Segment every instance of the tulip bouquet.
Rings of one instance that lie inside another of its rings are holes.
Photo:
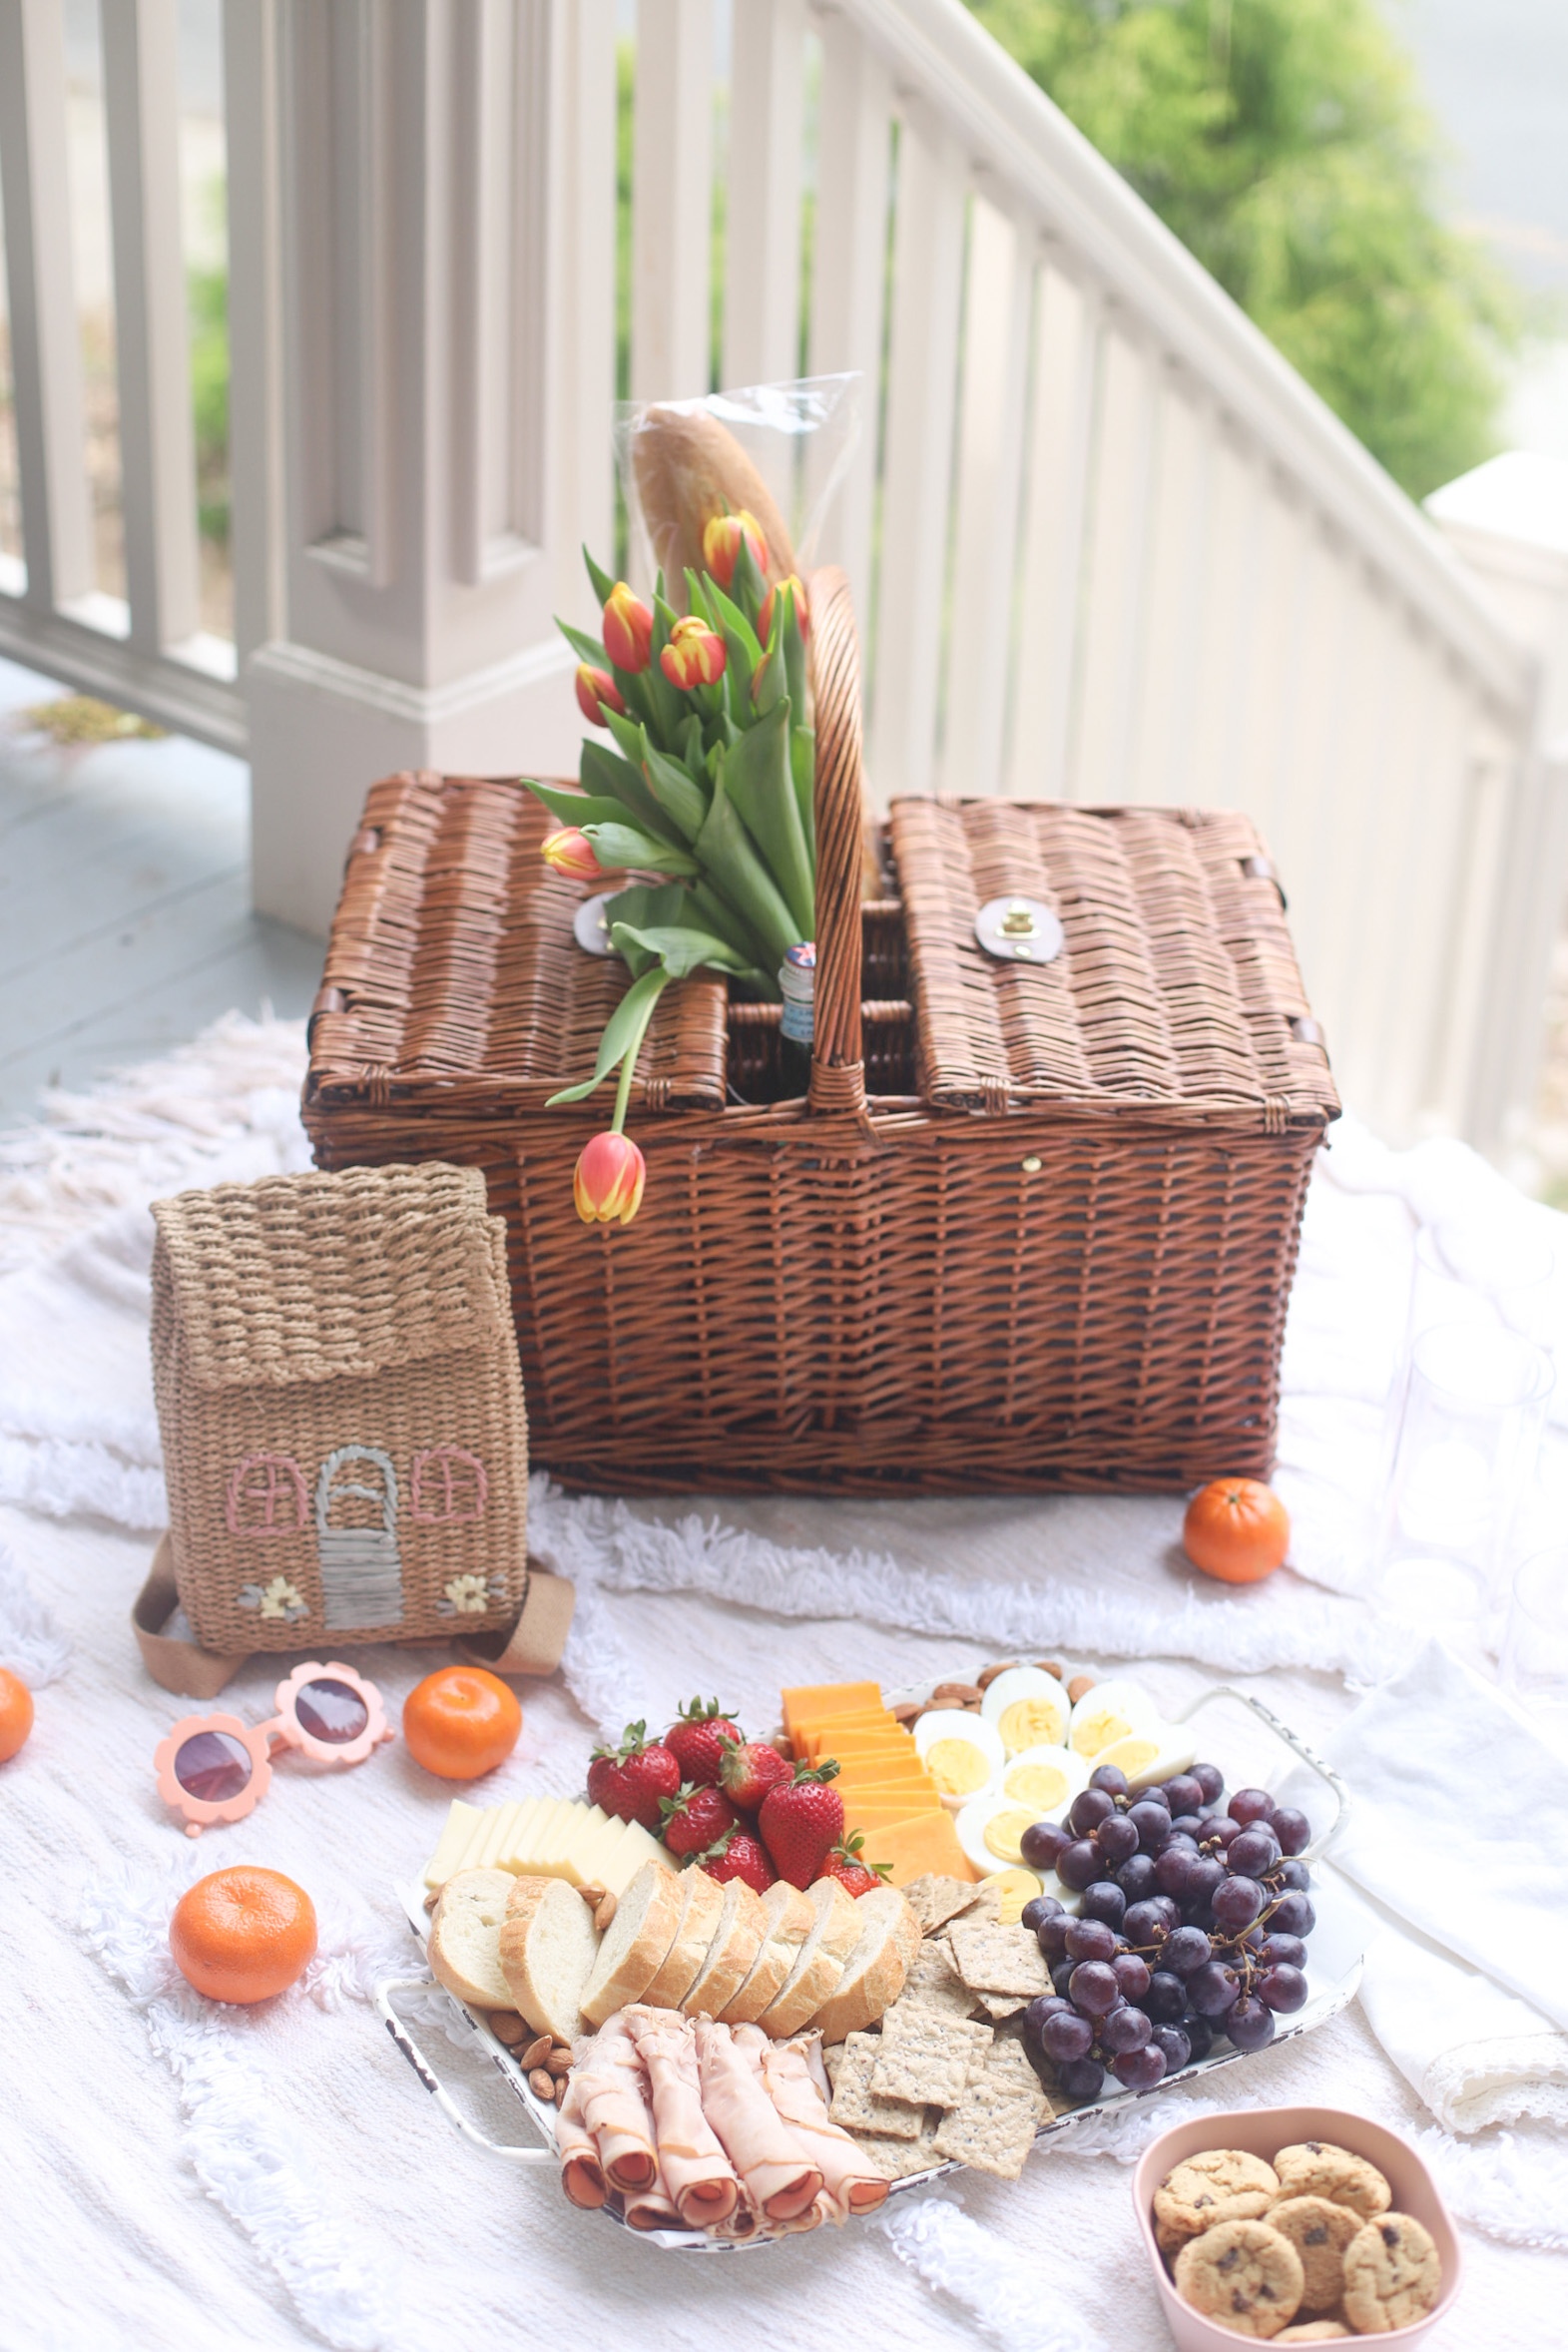
[[[704,570],[685,572],[688,613],[678,617],[660,574],[651,607],[584,555],[602,610],[602,640],[559,623],[578,655],[577,694],[585,718],[608,731],[613,747],[585,739],[577,794],[533,782],[529,787],[559,824],[541,850],[556,871],[585,882],[608,870],[636,877],[607,903],[607,932],[634,979],[603,1030],[594,1073],[550,1098],[553,1105],[583,1100],[620,1068],[612,1127],[586,1145],[577,1165],[574,1198],[584,1222],[630,1222],[642,1200],[644,1156],[624,1132],[632,1075],[648,1025],[665,986],[704,967],[726,975],[762,998],[780,998],[778,971],[786,949],[814,936],[814,738],[807,722],[805,654],[810,619],[803,585],[791,572],[770,582],[770,543],[753,513],[744,509],[713,515],[702,532]]]

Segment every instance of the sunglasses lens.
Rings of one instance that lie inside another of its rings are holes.
[[[242,1793],[253,1777],[254,1763],[249,1749],[237,1738],[223,1731],[202,1731],[183,1742],[175,1757],[175,1776],[185,1793],[205,1803],[225,1803]]]
[[[361,1694],[349,1684],[331,1677],[309,1681],[300,1687],[295,1699],[295,1711],[300,1727],[311,1737],[324,1742],[343,1743],[358,1737],[368,1724],[368,1708]]]

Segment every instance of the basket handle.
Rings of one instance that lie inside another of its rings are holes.
[[[861,1036],[861,878],[862,856],[861,745],[858,648],[849,582],[838,566],[815,570],[809,584],[815,747],[813,803],[816,847],[815,903],[816,944],[812,1061],[808,1101],[811,1112],[864,1117],[866,1104]]]

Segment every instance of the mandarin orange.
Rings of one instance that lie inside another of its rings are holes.
[[[1184,1521],[1183,1544],[1191,1561],[1207,1574],[1229,1583],[1249,1583],[1263,1579],[1283,1562],[1290,1544],[1291,1523],[1283,1502],[1267,1484],[1246,1477],[1216,1479],[1192,1498]]]
[[[274,1870],[258,1866],[234,1866],[210,1875],[192,1886],[177,1905],[170,1924],[170,1948],[179,1969],[197,1991],[215,2000],[246,2007],[269,1999],[295,1982],[317,1950],[317,1921],[309,1896],[294,1882]]]
[[[34,1702],[28,1686],[11,1670],[0,1666],[0,1763],[16,1754],[28,1737],[34,1724]]]
[[[441,1778],[472,1780],[494,1769],[510,1755],[521,1732],[522,1716],[518,1699],[506,1683],[482,1668],[454,1665],[429,1675],[410,1693],[403,1707],[402,1728],[407,1747],[417,1763]]]

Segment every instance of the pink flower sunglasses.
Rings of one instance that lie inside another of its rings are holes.
[[[177,1723],[155,1751],[154,1763],[161,1797],[185,1817],[187,1836],[196,1837],[212,1823],[237,1821],[248,1815],[265,1793],[271,1777],[269,1754],[272,1744],[298,1749],[317,1762],[351,1765],[364,1760],[378,1743],[395,1738],[376,1687],[345,1664],[309,1661],[298,1666],[275,1689],[276,1717],[254,1727],[227,1713],[195,1714]]]

